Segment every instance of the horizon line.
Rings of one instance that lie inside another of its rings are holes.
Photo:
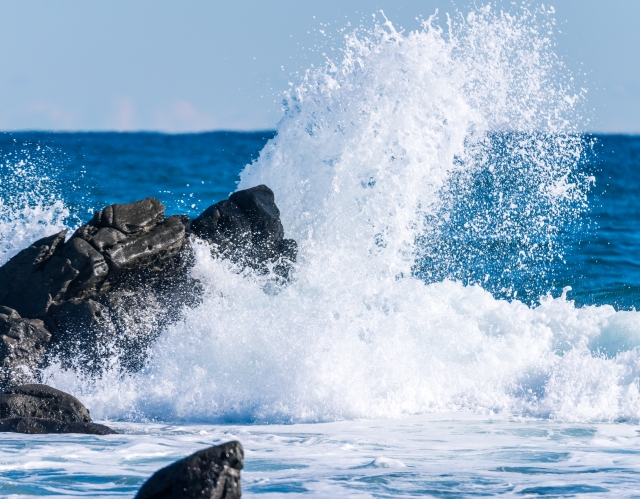
[[[250,129],[243,129],[222,128],[218,129],[191,131],[175,131],[144,129],[135,130],[85,129],[69,130],[34,129],[0,130],[0,134],[24,134],[35,133],[62,134],[145,134],[168,135],[194,135],[216,133],[245,134],[266,133],[277,133],[277,129],[264,128]],[[588,135],[606,135],[629,136],[640,136],[640,131],[595,131],[589,130],[574,133]]]

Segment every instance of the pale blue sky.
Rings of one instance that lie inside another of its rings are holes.
[[[333,30],[346,24],[370,23],[371,13],[383,9],[391,21],[410,30],[418,28],[415,16],[428,16],[438,7],[441,14],[453,11],[451,0],[236,0],[232,2],[215,0],[4,0],[0,1],[0,129],[200,131],[210,129],[272,129],[280,117],[280,96],[297,72],[323,60],[321,54],[310,51],[322,38],[317,29]],[[563,33],[558,39],[558,52],[574,70],[586,68],[589,105],[593,110],[592,131],[640,133],[640,0],[560,0],[549,3],[555,7]],[[469,0],[455,2],[463,12]]]

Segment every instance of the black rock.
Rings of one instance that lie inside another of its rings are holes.
[[[10,259],[4,266],[0,267],[0,305],[15,309],[21,317],[35,318],[45,316],[51,301],[65,292],[69,284],[79,273],[69,265],[57,265],[55,271],[44,271],[45,267],[53,257],[61,252],[67,231],[62,231],[57,234],[40,239]],[[67,260],[62,259],[62,264]]]
[[[51,335],[41,320],[35,319],[22,319],[15,310],[0,306],[0,387],[4,388],[9,386],[33,381],[37,374],[45,354],[46,348],[50,341]]]
[[[104,252],[112,268],[119,269],[127,269],[145,267],[167,260],[176,255],[182,248],[185,236],[185,227],[181,220],[176,218],[169,218],[147,231],[131,235],[108,248]]]
[[[240,471],[243,467],[244,452],[240,442],[235,441],[199,451],[156,472],[140,489],[135,499],[231,499],[237,499],[241,497]]]
[[[64,245],[63,256],[67,258],[71,266],[79,272],[77,276],[67,288],[66,294],[72,296],[77,297],[90,294],[106,277],[109,272],[109,268],[103,256],[87,242],[80,238],[74,237]],[[47,267],[53,264],[49,263]]]
[[[0,432],[10,432],[30,434],[69,433],[100,435],[116,434],[117,432],[104,425],[94,423],[78,422],[66,422],[47,419],[24,417],[13,417],[9,418],[0,419]]]
[[[274,243],[280,241],[284,238],[284,230],[280,218],[280,212],[275,203],[275,197],[273,191],[265,185],[259,185],[259,186],[244,190],[238,191],[230,195],[229,200],[237,205],[245,212],[251,223],[253,240],[257,243],[270,241]]]
[[[251,243],[251,225],[250,221],[242,209],[234,203],[228,200],[224,200],[206,209],[202,214],[192,221],[191,227],[194,234],[214,244],[222,257],[235,258],[238,251],[248,247]]]
[[[220,256],[231,259],[242,265],[265,271],[270,263],[275,264],[274,270],[280,275],[286,276],[297,255],[297,244],[292,240],[284,239],[284,233],[279,210],[276,205],[273,192],[265,184],[252,188],[235,192],[229,198],[210,207],[192,222],[191,227],[194,234],[212,243]]]
[[[107,358],[113,353],[112,348],[116,340],[117,334],[116,328],[112,321],[109,307],[91,299],[73,299],[52,307],[50,313],[56,327],[52,336],[51,354],[61,361],[64,368],[80,367],[89,372],[97,372],[101,369],[103,359]]]
[[[189,274],[196,260],[189,235],[194,234],[211,242],[217,256],[231,259],[242,267],[251,267],[262,273],[276,273],[278,285],[286,280],[297,255],[296,242],[285,238],[273,192],[262,185],[232,194],[229,199],[212,206],[192,222],[184,215],[165,216],[165,208],[157,199],[149,198],[131,204],[114,204],[95,214],[92,220],[78,229],[66,243],[66,231],[39,240],[17,254],[0,268],[0,307],[9,307],[0,311],[0,388],[38,380],[38,370],[50,362],[61,361],[64,368],[80,368],[94,374],[107,365],[106,358],[116,358],[122,371],[135,371],[143,366],[151,345],[163,328],[182,317],[185,307],[194,307],[201,301],[202,285]]]
[[[125,234],[132,234],[154,226],[164,219],[165,207],[160,201],[154,198],[147,198],[137,202],[125,204],[114,204],[105,208],[102,212],[97,212],[94,218],[95,225],[99,227],[110,227],[116,229]]]
[[[36,434],[53,433],[82,433],[100,435],[117,433],[106,426],[93,423],[88,410],[78,399],[64,392],[42,384],[27,384],[8,389],[0,395],[0,431]]]
[[[11,418],[15,417],[47,419],[66,422],[83,422],[87,423],[92,422],[88,409],[76,398],[66,393],[46,385],[38,384],[27,384],[8,389],[0,395],[0,418]]]

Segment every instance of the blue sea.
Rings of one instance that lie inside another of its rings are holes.
[[[298,261],[286,286],[213,257],[207,242],[194,239],[195,265],[191,271],[204,290],[201,303],[183,312],[161,331],[142,370],[124,375],[114,355],[95,376],[54,363],[43,372],[44,382],[78,396],[95,419],[117,429],[118,436],[0,434],[0,497],[132,497],[153,471],[206,446],[238,438],[247,453],[242,481],[245,497],[640,497],[640,240],[640,136],[584,134],[586,94],[574,85],[546,33],[554,26],[545,10],[504,17],[483,7],[452,23],[449,33],[426,23],[423,30],[399,34],[389,23],[346,35],[343,58],[309,70],[285,95],[282,118],[275,130],[245,133],[220,131],[196,134],[7,132],[0,135],[0,264],[40,237],[79,226],[105,205],[156,196],[172,214],[195,216],[236,190],[266,183],[274,191],[286,235],[299,243]]]

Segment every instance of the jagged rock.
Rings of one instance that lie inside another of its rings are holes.
[[[0,419],[0,432],[10,432],[30,434],[46,434],[53,433],[57,434],[68,433],[74,433],[98,435],[103,435],[116,434],[116,432],[107,426],[95,423],[77,422],[67,422],[37,418],[11,417],[13,418]]]
[[[170,259],[180,251],[184,242],[185,230],[184,224],[178,218],[168,218],[167,220],[155,226],[147,232],[130,236],[104,251],[113,269],[128,269],[136,267],[145,267],[151,264]]]
[[[265,184],[233,193],[228,199],[210,207],[192,222],[191,227],[196,235],[214,244],[220,255],[256,269],[265,270],[267,262],[276,263],[275,272],[285,277],[297,254],[297,245],[295,241],[284,238],[284,233],[279,210],[276,205],[273,192]]]
[[[105,227],[100,229],[93,235],[87,238],[94,246],[98,251],[103,252],[113,247],[117,244],[127,239],[126,235],[116,229]],[[85,230],[84,232],[85,238],[89,231]]]
[[[51,339],[51,335],[41,320],[35,319],[22,319],[15,310],[0,306],[0,388],[33,381],[45,355],[45,350]]]
[[[143,366],[150,346],[164,327],[180,318],[185,308],[199,304],[202,285],[189,275],[196,259],[187,234],[193,234],[211,241],[218,256],[232,259],[241,266],[249,266],[263,273],[272,272],[286,279],[297,254],[296,242],[285,238],[273,192],[263,185],[232,194],[229,199],[212,206],[192,222],[184,215],[165,217],[165,208],[157,199],[149,198],[131,204],[114,204],[96,213],[92,220],[78,229],[66,243],[66,231],[39,240],[20,252],[0,268],[0,305],[14,309],[10,313],[0,312],[0,386],[33,381],[39,368],[50,362],[61,361],[64,368],[80,368],[92,373],[104,367],[106,358],[117,358],[121,369],[135,371]]]
[[[77,297],[89,294],[104,280],[109,272],[109,268],[103,256],[87,242],[83,239],[74,237],[66,243],[63,250],[63,254],[68,260],[72,268],[78,270],[78,274],[67,289],[67,294]]]
[[[99,370],[103,359],[107,357],[112,353],[111,348],[116,340],[116,328],[112,321],[109,308],[102,304],[91,299],[73,299],[58,305],[53,306],[51,310],[51,316],[56,326],[52,340],[52,349],[51,354],[59,359],[64,367],[82,367],[91,372]]]
[[[235,441],[199,451],[156,472],[140,489],[134,499],[237,499],[241,497],[240,471],[243,467],[244,452],[240,442]]]
[[[284,237],[284,230],[280,218],[280,212],[275,203],[275,197],[273,191],[265,185],[259,185],[259,186],[244,190],[238,191],[230,195],[229,200],[239,206],[245,212],[251,223],[253,241],[274,242],[281,241]]]
[[[114,204],[107,207],[101,212],[97,212],[94,218],[97,226],[114,228],[125,234],[132,234],[154,226],[162,221],[164,218],[165,207],[160,201],[154,198],[147,198],[137,202],[125,204]]]
[[[215,244],[221,255],[233,257],[239,249],[247,247],[251,242],[251,225],[248,218],[240,207],[228,200],[224,200],[206,209],[200,216],[193,220],[191,226],[194,233],[198,236]]]
[[[53,256],[61,252],[67,231],[62,231],[57,234],[40,239],[27,248],[21,251],[0,268],[0,305],[6,306],[15,310],[23,317],[35,318],[45,316],[53,297],[59,296],[65,289],[78,272],[70,267],[58,267],[55,273],[43,270]]]

